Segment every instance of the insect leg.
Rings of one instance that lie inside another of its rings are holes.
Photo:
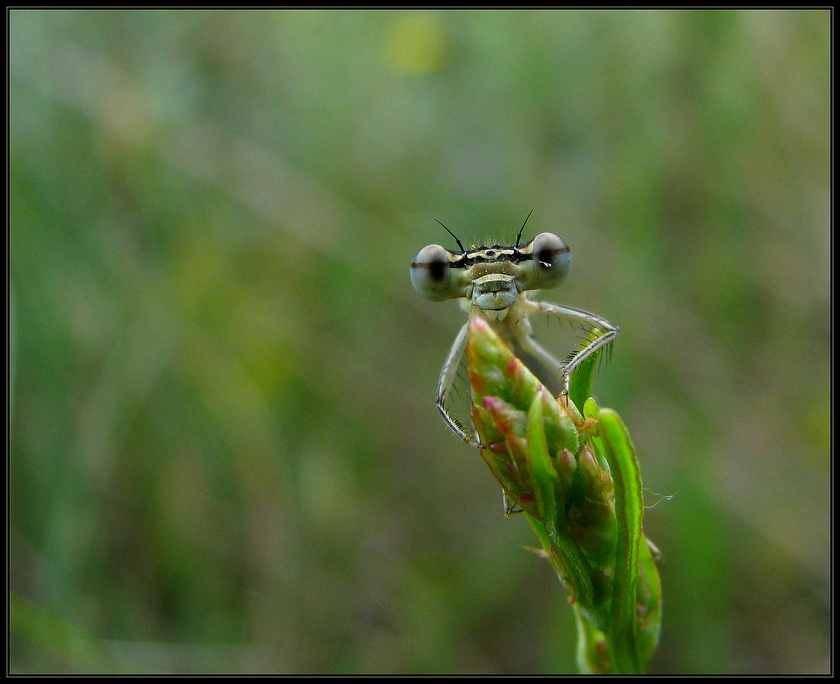
[[[560,318],[576,321],[583,324],[592,333],[601,333],[573,355],[563,368],[563,393],[568,395],[570,378],[573,372],[582,362],[595,353],[609,345],[615,339],[619,332],[619,328],[603,318],[585,311],[566,306],[554,304],[549,302],[528,302],[534,307],[533,311],[539,311]]]
[[[555,396],[562,393],[565,380],[563,369],[563,364],[544,348],[532,337],[528,334],[517,337],[511,340],[511,346],[514,353],[525,365],[546,387]]]
[[[504,513],[505,517],[514,514],[523,512],[523,509],[519,507],[517,503],[510,499],[507,494],[504,490],[502,491],[503,497],[503,505]]]
[[[466,323],[459,332],[456,338],[444,364],[439,378],[438,393],[436,404],[444,420],[450,429],[460,438],[471,446],[482,448],[481,444],[477,439],[468,435],[460,421],[453,417],[447,409],[446,403],[459,369],[460,362],[466,347],[468,328]]]

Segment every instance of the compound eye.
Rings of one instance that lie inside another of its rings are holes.
[[[541,233],[535,237],[530,246],[532,251],[534,270],[534,289],[545,289],[552,288],[560,284],[569,272],[571,263],[571,254],[570,249],[563,239],[552,233]]]
[[[450,259],[451,253],[440,245],[433,244],[425,247],[418,252],[411,265],[410,276],[413,286],[421,296],[432,301],[441,301],[460,296],[453,286]]]

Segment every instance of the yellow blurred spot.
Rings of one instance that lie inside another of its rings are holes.
[[[389,64],[395,71],[409,75],[419,75],[437,72],[443,69],[448,61],[449,53],[449,41],[448,30],[439,15],[429,12],[419,12],[401,15],[392,25],[386,37],[385,49]]]

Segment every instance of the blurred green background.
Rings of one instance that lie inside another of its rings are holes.
[[[550,299],[602,314],[622,328],[611,362],[595,380],[598,400],[620,412],[636,442],[647,489],[646,531],[663,552],[664,622],[653,673],[824,673],[830,671],[830,11],[32,11],[9,12],[10,664],[11,672],[574,673],[575,628],[562,588],[546,562],[521,548],[538,543],[523,517],[503,518],[499,488],[478,455],[447,432],[434,406],[437,375],[463,316],[457,305],[425,302],[411,288],[407,268],[418,248],[435,241],[454,248],[437,218],[470,243],[512,239],[529,210],[528,237],[545,230],[562,234],[575,254],[571,277]]]

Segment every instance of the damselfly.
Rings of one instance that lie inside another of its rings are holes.
[[[527,292],[555,288],[564,280],[570,270],[571,252],[564,240],[553,233],[542,232],[524,246],[519,243],[530,213],[519,231],[514,246],[495,245],[465,248],[457,236],[442,224],[461,250],[454,252],[434,243],[420,250],[411,264],[410,275],[414,287],[424,298],[434,301],[462,298],[469,314],[482,316],[518,357],[555,396],[568,395],[571,374],[589,357],[610,345],[619,332],[618,328],[599,316],[568,306],[530,299]],[[462,421],[454,416],[449,404],[449,398],[467,343],[468,327],[466,323],[458,334],[441,371],[438,385],[437,406],[450,429],[471,446],[482,447],[475,434],[468,434]],[[534,339],[530,316],[540,314],[578,324],[584,331],[584,342],[571,351],[564,362],[559,361]]]

